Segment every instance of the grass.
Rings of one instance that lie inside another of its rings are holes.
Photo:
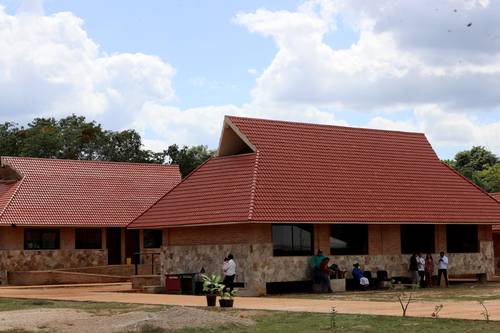
[[[417,301],[434,301],[438,302],[443,301],[483,301],[500,299],[500,283],[479,284],[475,283],[460,284],[452,285],[448,288],[425,288],[414,290],[414,299]],[[348,292],[329,294],[311,294],[307,293],[303,294],[273,295],[270,297],[299,298],[324,299],[330,299],[352,301],[360,300],[365,301],[387,301],[391,302],[396,300],[397,295],[402,291],[409,291],[407,290],[377,290],[373,291],[362,291]]]
[[[428,332],[451,333],[486,333],[500,332],[500,323],[473,321],[441,319],[407,318],[384,316],[350,315],[343,315],[337,314],[335,317],[335,328],[332,328],[331,321],[331,315],[327,314],[293,313],[274,312],[267,315],[259,316],[254,318],[257,323],[255,327],[241,327],[235,326],[219,327],[207,329],[187,329],[176,331],[178,333],[213,333],[217,332],[248,333],[254,332],[281,333],[324,332],[347,333],[417,333],[428,331]]]
[[[89,302],[57,301],[33,299],[22,299],[0,298],[0,311],[7,311],[28,309],[41,308],[61,308],[83,310],[96,315],[109,315],[123,313],[140,310],[147,311],[160,311],[166,308],[166,306],[144,305],[107,302]]]

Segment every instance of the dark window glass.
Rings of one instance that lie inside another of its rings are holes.
[[[451,253],[468,253],[479,252],[478,236],[477,225],[446,225],[447,251]]]
[[[435,229],[434,225],[422,224],[414,225],[401,225],[401,249],[403,254],[424,253],[435,253]]]
[[[144,248],[160,248],[162,244],[163,235],[162,230],[152,229],[150,230],[144,230],[143,233],[143,240]]]
[[[272,226],[273,252],[274,256],[290,256],[313,255],[313,225],[303,224],[283,225],[277,224]]]
[[[60,249],[60,229],[25,229],[24,234],[24,248],[28,250],[47,249]]]
[[[334,255],[353,255],[368,254],[368,225],[364,224],[336,224],[330,226],[330,253]]]
[[[96,228],[96,229],[83,228],[79,229],[75,229],[75,249],[102,249],[102,233],[101,229]]]

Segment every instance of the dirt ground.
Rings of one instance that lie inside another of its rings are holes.
[[[246,326],[252,326],[256,324],[252,319],[218,312],[185,307],[173,307],[157,312],[135,311],[110,315],[106,316],[93,314],[82,310],[70,309],[37,309],[6,311],[0,313],[0,331],[22,329],[35,332],[57,332],[64,333],[68,332],[87,333],[101,332],[105,333],[120,332],[139,332],[143,326],[147,326],[171,330],[186,328],[202,328],[219,326],[228,324]]]

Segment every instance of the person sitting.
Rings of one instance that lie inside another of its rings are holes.
[[[362,289],[366,289],[369,285],[369,279],[364,276],[364,272],[361,269],[359,263],[355,263],[353,266],[352,275],[355,281],[356,285]]]

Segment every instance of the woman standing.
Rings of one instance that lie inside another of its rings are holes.
[[[432,279],[434,268],[434,264],[432,256],[429,252],[426,256],[425,261],[425,278],[426,286],[428,287],[432,287]]]

